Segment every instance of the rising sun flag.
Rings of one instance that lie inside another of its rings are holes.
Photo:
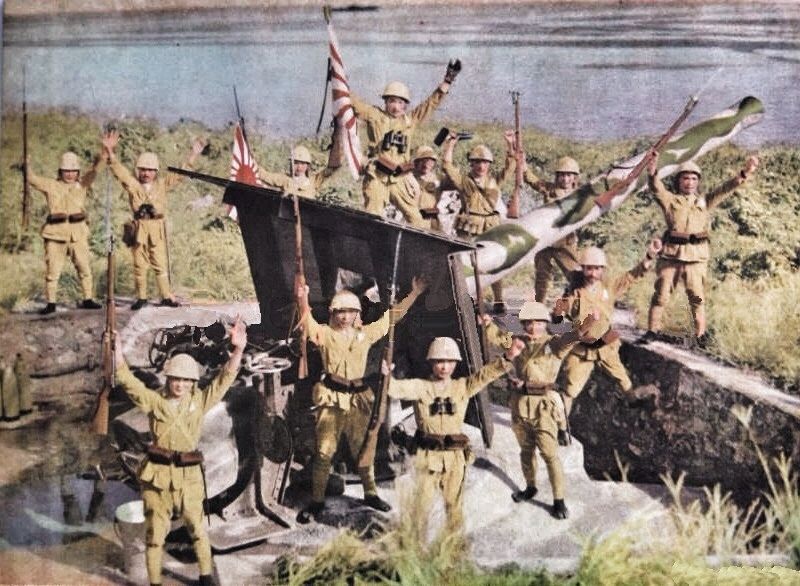
[[[253,156],[243,132],[239,123],[235,127],[229,178],[234,181],[251,185],[264,186],[259,178],[259,170],[258,165]],[[234,220],[237,220],[238,214],[235,207],[226,204],[228,209],[227,215]]]

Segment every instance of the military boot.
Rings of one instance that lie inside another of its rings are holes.
[[[200,575],[199,578],[199,586],[214,586],[215,584],[214,580],[212,575]]]
[[[103,306],[92,299],[88,298],[83,300],[79,307],[81,309],[101,309]]]
[[[47,315],[55,312],[56,310],[56,304],[54,303],[47,303],[45,307],[41,310],[39,312],[40,315]]]
[[[376,494],[367,494],[364,499],[364,503],[371,508],[383,512],[387,512],[391,510],[391,505],[387,502],[382,499]]]
[[[135,311],[139,310],[148,304],[148,303],[147,299],[137,299],[137,301],[131,305],[131,309]]]
[[[534,486],[527,486],[526,489],[512,493],[512,501],[517,502],[528,501],[534,498],[538,491],[538,489]]]
[[[301,524],[308,524],[312,519],[316,520],[316,517],[325,509],[325,502],[312,502],[298,513],[296,520]]]
[[[179,307],[180,303],[175,300],[171,298],[163,298],[160,303],[160,306],[171,307]]]
[[[566,430],[560,429],[557,432],[557,441],[560,446],[564,447],[570,445],[570,435]]]
[[[559,519],[568,519],[568,510],[563,499],[554,499],[551,513],[554,518]]]

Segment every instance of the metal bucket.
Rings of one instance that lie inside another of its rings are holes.
[[[137,584],[148,584],[148,578],[145,559],[145,519],[143,505],[143,501],[137,500],[125,503],[116,508],[114,523],[115,531],[122,544],[124,556],[124,570],[130,581]]]

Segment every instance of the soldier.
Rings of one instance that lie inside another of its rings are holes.
[[[505,131],[504,136],[507,146],[507,153],[502,171],[492,174],[490,170],[493,162],[493,156],[489,148],[482,144],[474,147],[468,154],[470,170],[466,177],[462,176],[459,170],[453,165],[453,152],[458,137],[452,133],[446,140],[443,155],[443,170],[447,178],[461,194],[462,202],[462,211],[456,219],[457,234],[463,238],[473,238],[500,224],[501,220],[497,207],[501,197],[500,185],[510,178],[515,166],[514,145],[514,131]],[[502,282],[498,280],[491,284],[494,298],[493,309],[495,313],[505,313],[505,305],[503,295]]]
[[[657,152],[648,163],[649,186],[663,212],[667,225],[667,230],[663,236],[664,245],[656,265],[657,277],[648,316],[648,331],[643,338],[645,342],[655,339],[662,328],[663,310],[677,285],[683,282],[691,309],[698,346],[704,347],[709,343],[706,330],[705,299],[704,293],[709,253],[710,213],[757,169],[759,161],[754,155],[748,158],[743,169],[734,177],[702,196],[698,194],[698,187],[701,177],[701,170],[694,162],[687,162],[680,165],[673,184],[677,194],[667,190],[657,175]]]
[[[552,280],[553,262],[559,267],[569,282],[582,270],[577,258],[578,254],[577,248],[578,238],[574,232],[552,245],[538,252],[534,257],[535,273],[535,301],[544,302],[546,298],[548,289]],[[525,166],[524,181],[543,196],[543,206],[570,196],[578,186],[578,179],[580,172],[579,164],[571,157],[565,156],[556,161],[555,175],[553,183],[543,181],[536,176],[530,168]]]
[[[169,174],[164,178],[158,177],[159,161],[157,155],[151,152],[143,152],[136,161],[136,178],[116,158],[114,150],[119,140],[119,133],[115,131],[105,133],[103,140],[103,146],[112,171],[128,194],[130,207],[133,212],[133,233],[129,245],[133,258],[133,270],[137,299],[131,307],[135,311],[147,305],[147,272],[150,267],[155,274],[156,283],[162,299],[160,305],[171,307],[180,306],[171,293],[169,270],[169,255],[167,239],[165,217],[167,209],[167,192],[185,178],[181,175]],[[194,142],[185,166],[191,168],[205,146],[205,142],[199,139]]]
[[[437,206],[442,189],[441,177],[435,171],[438,159],[434,149],[426,144],[418,148],[412,161],[414,166],[412,173],[418,186],[419,194],[418,204],[425,229],[440,231],[438,216],[439,211]]]
[[[308,300],[308,286],[297,290],[297,297],[301,315],[300,324],[305,330],[309,340],[318,346],[321,352],[324,374],[313,390],[313,401],[316,408],[316,436],[315,455],[312,467],[312,499],[310,504],[298,514],[297,521],[306,524],[324,509],[326,488],[332,460],[342,433],[346,436],[353,456],[357,457],[367,432],[375,394],[364,378],[369,348],[389,332],[389,311],[395,311],[395,322],[399,322],[428,285],[423,279],[415,277],[412,283],[412,291],[392,310],[388,310],[376,321],[364,326],[360,324],[361,302],[355,294],[344,289],[338,292],[331,298],[329,324],[321,326],[312,316]],[[391,506],[378,496],[373,466],[358,469],[364,492],[364,504],[381,512],[390,510]]]
[[[57,179],[45,178],[31,172],[28,165],[28,177],[30,185],[45,194],[48,208],[48,215],[41,232],[44,241],[45,253],[45,288],[46,306],[39,313],[45,315],[55,312],[58,281],[66,259],[70,258],[76,269],[80,280],[83,301],[77,306],[82,309],[98,309],[103,307],[92,299],[94,295],[88,240],[89,230],[86,220],[85,204],[88,190],[99,172],[105,165],[104,159],[100,156],[96,158],[90,171],[81,177],[80,172],[80,160],[74,152],[64,152],[61,157]]]
[[[430,379],[391,379],[388,389],[389,396],[403,400],[414,401],[414,412],[417,425],[415,466],[418,480],[417,493],[419,501],[426,507],[431,501],[436,491],[441,491],[444,500],[448,529],[459,532],[463,526],[463,487],[467,465],[472,461],[468,438],[462,431],[463,422],[470,398],[493,381],[513,369],[513,361],[522,351],[523,343],[515,338],[504,354],[468,377],[457,379],[450,378],[461,357],[460,350],[455,340],[447,337],[438,337],[433,340],[428,349],[427,359],[431,365],[432,374]],[[420,535],[425,536],[428,530],[425,525],[419,528]]]
[[[659,393],[658,388],[651,384],[634,387],[619,357],[621,343],[619,334],[612,326],[612,318],[615,302],[631,285],[635,280],[642,277],[653,265],[653,261],[661,249],[661,240],[653,239],[648,246],[645,258],[632,269],[610,283],[603,281],[607,261],[605,253],[597,247],[590,247],[583,250],[581,256],[582,276],[567,293],[565,298],[556,306],[557,316],[565,315],[573,321],[584,318],[590,313],[598,312],[598,319],[579,343],[575,345],[565,361],[566,389],[564,398],[567,416],[570,414],[573,402],[581,392],[596,366],[600,367],[619,384],[630,406],[640,405],[649,398],[656,399]]]
[[[199,567],[201,585],[212,585],[212,559],[210,543],[203,524],[205,485],[202,466],[203,456],[197,449],[204,415],[221,400],[238,375],[243,353],[247,342],[246,326],[238,316],[229,333],[233,350],[229,359],[215,379],[204,389],[197,386],[200,375],[200,366],[189,354],[178,354],[169,359],[164,370],[167,377],[166,385],[158,391],[152,391],[131,373],[125,361],[119,339],[116,345],[117,383],[138,407],[148,415],[150,428],[153,438],[138,474],[145,514],[146,540],[146,566],[151,585],[161,584],[163,546],[170,527],[173,513],[181,516],[191,537]]]
[[[566,416],[564,404],[559,393],[553,389],[563,360],[580,338],[589,332],[596,318],[592,313],[588,314],[578,328],[570,332],[556,336],[549,336],[547,326],[551,319],[550,313],[542,303],[527,301],[521,308],[519,316],[525,335],[515,336],[500,329],[488,315],[481,316],[490,343],[508,349],[517,336],[524,341],[524,349],[514,361],[515,373],[509,380],[512,429],[520,446],[520,458],[526,489],[512,493],[512,499],[516,502],[531,500],[537,493],[536,480],[536,449],[538,449],[546,465],[554,499],[551,514],[558,519],[566,519],[569,513],[564,500],[564,475],[556,444],[567,445]]]
[[[273,187],[287,193],[294,194],[308,198],[315,199],[319,190],[325,182],[335,174],[337,168],[331,166],[330,159],[327,167],[316,173],[311,172],[312,159],[309,150],[301,144],[292,149],[290,160],[291,175],[287,174],[270,172],[259,170],[259,177],[267,187]]]
[[[391,203],[402,213],[408,223],[417,227],[424,227],[413,183],[409,181],[411,165],[409,164],[413,138],[418,125],[425,121],[441,103],[461,68],[460,60],[448,64],[444,80],[429,97],[410,112],[405,113],[410,101],[409,89],[402,83],[396,80],[387,84],[382,95],[384,108],[373,107],[351,93],[352,103],[356,116],[366,122],[367,130],[369,163],[366,167],[363,188],[366,212],[382,215],[387,204]]]

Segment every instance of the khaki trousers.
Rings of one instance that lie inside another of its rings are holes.
[[[71,260],[77,271],[79,277],[83,299],[90,299],[94,297],[92,276],[90,262],[90,253],[87,239],[82,238],[72,242],[63,242],[45,239],[45,295],[48,303],[55,303],[57,298],[57,287],[59,278],[67,258]]]
[[[652,308],[663,308],[669,301],[674,291],[681,282],[684,286],[691,309],[693,318],[696,322],[698,315],[704,315],[703,308],[705,301],[704,291],[707,274],[707,263],[703,261],[693,262],[684,262],[663,258],[659,258],[656,265],[657,278],[654,293],[651,300],[650,322],[647,328],[653,331],[659,331],[663,328],[662,319],[662,312]]]
[[[575,399],[582,391],[593,371],[596,365],[616,380],[623,392],[629,391],[633,386],[625,368],[620,359],[619,352],[621,343],[619,339],[598,349],[589,349],[579,343],[565,359],[565,372],[567,381],[565,392],[568,397]]]

